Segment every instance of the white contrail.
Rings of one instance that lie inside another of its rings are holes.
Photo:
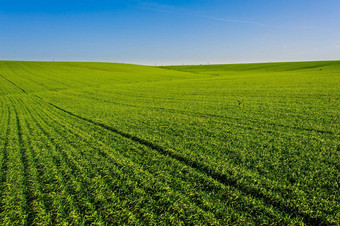
[[[153,11],[163,13],[180,15],[187,16],[192,16],[204,18],[217,21],[227,22],[232,23],[236,23],[251,24],[263,26],[267,26],[271,27],[271,26],[266,24],[255,21],[247,20],[230,19],[226,18],[210,16],[202,14],[198,14],[182,12],[170,10],[166,10],[153,8],[146,7],[140,6],[142,7],[137,7],[144,10],[146,10]]]

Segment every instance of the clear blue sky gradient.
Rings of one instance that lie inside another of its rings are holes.
[[[182,0],[152,0],[148,1],[130,0],[103,1],[87,0],[77,1],[71,0],[32,1],[0,0],[0,60],[92,61],[119,62],[153,65],[255,62],[322,60],[340,60],[340,0],[335,0]]]

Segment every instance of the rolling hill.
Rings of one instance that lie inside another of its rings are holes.
[[[0,224],[125,224],[195,224],[214,225],[237,224],[339,224],[340,214],[340,87],[340,61],[219,65],[179,66],[155,67],[112,63],[36,62],[0,61]]]

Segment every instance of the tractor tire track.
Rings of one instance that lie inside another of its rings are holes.
[[[66,128],[66,126],[61,124],[59,121],[55,120],[55,122],[59,124],[61,126],[66,129],[71,133],[75,133],[79,139],[86,141],[86,139],[82,137],[85,135],[83,134],[88,135],[85,137],[92,138],[92,137],[87,134],[85,134],[83,131],[79,126],[77,131],[70,131],[72,130]],[[110,163],[112,164],[115,159],[109,154],[105,152],[104,152],[96,146],[91,145],[91,141],[90,143],[91,147],[99,153],[105,159],[109,159],[113,160]],[[201,201],[193,200],[191,201],[197,206],[201,208],[202,210],[212,212],[213,214],[217,214],[215,211],[210,208],[207,208]],[[204,177],[205,175],[193,168],[191,168],[196,176],[200,178],[200,180],[205,181],[208,183],[208,180]],[[180,190],[177,189],[179,188],[174,187],[173,188],[171,184],[168,184],[173,190],[184,195],[186,195]],[[59,117],[57,116],[61,116],[54,111],[47,111],[52,114],[54,115],[49,118]],[[100,145],[104,145],[104,148],[109,148],[107,145],[97,140],[93,141],[96,142]],[[176,159],[170,158],[169,159],[175,160],[176,163],[187,167],[190,168],[190,167],[186,165],[181,162],[178,162]],[[127,153],[122,153],[125,158],[129,159],[134,162],[136,162],[128,155],[125,154]],[[103,130],[107,132],[111,132],[106,130],[101,127],[97,127],[96,131],[97,130]],[[271,218],[276,218],[278,214],[277,212],[277,215],[272,215],[272,213],[269,214]],[[150,170],[146,166],[146,171],[150,173],[152,175],[154,175],[153,172],[148,171]],[[257,206],[252,206],[249,208],[253,209],[257,209],[259,207]],[[221,212],[219,215],[219,219],[224,219],[222,218],[226,215],[221,215]],[[66,115],[67,117],[66,113],[64,117],[61,121],[64,122],[66,121]],[[187,183],[188,181],[182,179],[181,183]],[[67,140],[70,138],[64,135],[64,139]],[[227,200],[217,199],[222,202]],[[72,125],[71,128],[75,128],[75,125]],[[266,211],[265,209],[261,209],[262,212]],[[141,158],[146,158],[144,154]],[[244,205],[249,205],[248,203],[244,203]],[[72,142],[72,139],[68,141]],[[222,184],[220,185],[224,186],[226,185]],[[157,152],[155,152],[159,154],[161,153]],[[241,194],[244,195],[248,195],[246,194]],[[116,133],[112,133],[110,134],[114,134]],[[152,151],[156,151],[154,150],[152,149]],[[76,146],[73,147],[77,148]],[[88,125],[91,126],[91,124]],[[163,157],[165,157],[164,154]],[[218,188],[221,189],[223,188]]]
[[[165,111],[172,113],[182,114],[187,115],[191,115],[205,117],[209,117],[234,120],[244,125],[244,128],[252,129],[252,127],[249,127],[247,123],[243,123],[245,120],[241,118],[232,117],[223,115],[218,115],[209,113],[197,112],[192,112],[184,110],[170,108],[141,105],[122,103],[108,100],[104,100],[99,98],[94,97],[78,93],[78,94],[71,93],[67,93],[70,95],[79,96],[98,101],[115,104],[117,105],[133,107],[138,108],[144,108],[160,110]],[[272,126],[285,128],[288,129],[301,131],[314,132],[324,134],[335,135],[334,132],[325,130],[320,130],[300,127],[280,124],[267,121],[261,121],[257,120],[247,119],[246,121],[249,122],[256,124]],[[269,132],[276,132],[273,130],[265,130]],[[237,126],[237,124],[234,125]]]
[[[120,135],[126,138],[146,146],[163,154],[171,157],[211,177],[223,184],[235,187],[241,191],[247,194],[251,195],[264,201],[268,205],[270,205],[282,211],[290,214],[295,217],[303,217],[303,221],[308,224],[327,224],[327,220],[319,217],[315,217],[308,214],[300,210],[295,207],[287,205],[278,200],[274,200],[266,195],[260,192],[256,189],[247,187],[238,183],[238,180],[234,179],[209,168],[199,163],[200,162],[193,161],[173,152],[173,151],[166,149],[159,145],[125,132],[118,129],[90,119],[75,114],[52,103],[45,99],[40,97],[41,96],[33,95],[57,109],[66,113],[73,117],[77,118],[108,130]]]
[[[210,176],[216,180],[228,186],[233,186],[245,193],[249,194],[262,200],[267,204],[279,209],[296,217],[303,217],[303,222],[310,224],[321,224],[326,223],[327,225],[327,220],[320,217],[315,217],[308,214],[294,206],[289,206],[285,204],[278,200],[274,200],[267,195],[260,192],[256,189],[247,187],[243,185],[239,184],[237,180],[227,176],[227,175],[219,173],[217,171],[209,169],[208,167],[199,163],[200,162],[193,161],[178,154],[159,145],[125,132],[118,129],[93,120],[75,114],[54,104],[43,98],[37,95],[33,95],[35,96],[43,101],[44,101],[55,108],[68,114],[71,116],[81,119],[90,123],[96,125],[120,135],[126,138],[146,146],[159,152],[163,154],[171,157],[180,161],[189,166],[196,169],[201,172]],[[26,91],[2,75],[0,75],[4,78],[17,87],[26,94],[28,94]],[[323,133],[327,133],[327,131],[320,131]]]
[[[10,80],[3,75],[1,73],[0,76],[9,82],[23,92],[23,93],[28,94],[25,90]]]
[[[103,163],[110,172],[115,174],[112,167],[114,166],[118,168],[123,168],[124,166],[118,161],[110,155],[108,151],[104,151],[96,146],[89,144],[91,148],[97,151],[98,154],[104,159],[110,159],[109,165],[105,160]],[[86,141],[87,139],[82,136],[80,130],[79,132],[73,131],[68,127],[60,123],[60,120],[52,120],[58,125],[66,130],[71,133],[83,142],[87,143]],[[107,175],[104,171],[100,170],[95,174],[100,174],[105,181],[105,182],[112,190],[116,188],[110,183],[110,179],[112,181],[116,178],[111,175]],[[81,150],[76,145],[72,143],[72,139],[65,135],[64,136],[62,131],[58,131],[58,134],[61,134],[61,138],[66,141],[76,150]],[[87,161],[92,160],[90,154],[83,151],[80,151],[84,157]],[[88,164],[91,165],[90,169],[97,169],[99,166],[94,163],[90,161]],[[155,200],[151,191],[148,201]],[[146,171],[144,173],[149,176],[152,175],[150,172]],[[48,119],[49,118],[54,118],[54,116],[50,116],[46,115]],[[65,157],[69,159],[67,161],[75,161],[70,159],[70,157]],[[98,145],[105,145],[107,150],[109,148],[104,144],[100,144]],[[127,157],[122,156],[118,158],[122,158],[124,159]],[[134,168],[137,167],[141,167],[135,164]],[[88,123],[89,126],[93,126],[93,124]],[[50,114],[55,112],[47,111]],[[120,197],[121,200],[124,200],[124,197]],[[183,196],[185,196],[178,191],[176,191]],[[120,178],[122,176],[116,175]],[[192,206],[196,204],[191,203]],[[82,120],[77,119],[81,122]],[[127,160],[128,162],[132,160]],[[182,200],[183,198],[177,200]],[[142,217],[141,215],[137,217]],[[64,118],[67,115],[65,114]],[[97,127],[101,129],[101,127]],[[107,132],[107,130],[103,130]],[[126,162],[126,160],[122,161]],[[113,156],[117,157],[116,155]],[[199,208],[201,207],[196,206]],[[74,127],[71,128],[74,129]],[[136,179],[133,180],[136,181]],[[43,113],[46,114],[48,113]],[[53,125],[48,125],[51,126]],[[136,163],[131,163],[134,164]],[[129,194],[124,194],[127,195]],[[208,210],[203,210],[206,211]]]

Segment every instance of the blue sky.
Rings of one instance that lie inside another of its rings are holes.
[[[154,65],[257,62],[318,60],[340,60],[340,0],[335,0],[182,0],[153,0],[148,1],[134,0],[99,1],[94,0],[22,1],[14,0],[8,1],[0,0],[0,60],[93,61],[118,62]]]

